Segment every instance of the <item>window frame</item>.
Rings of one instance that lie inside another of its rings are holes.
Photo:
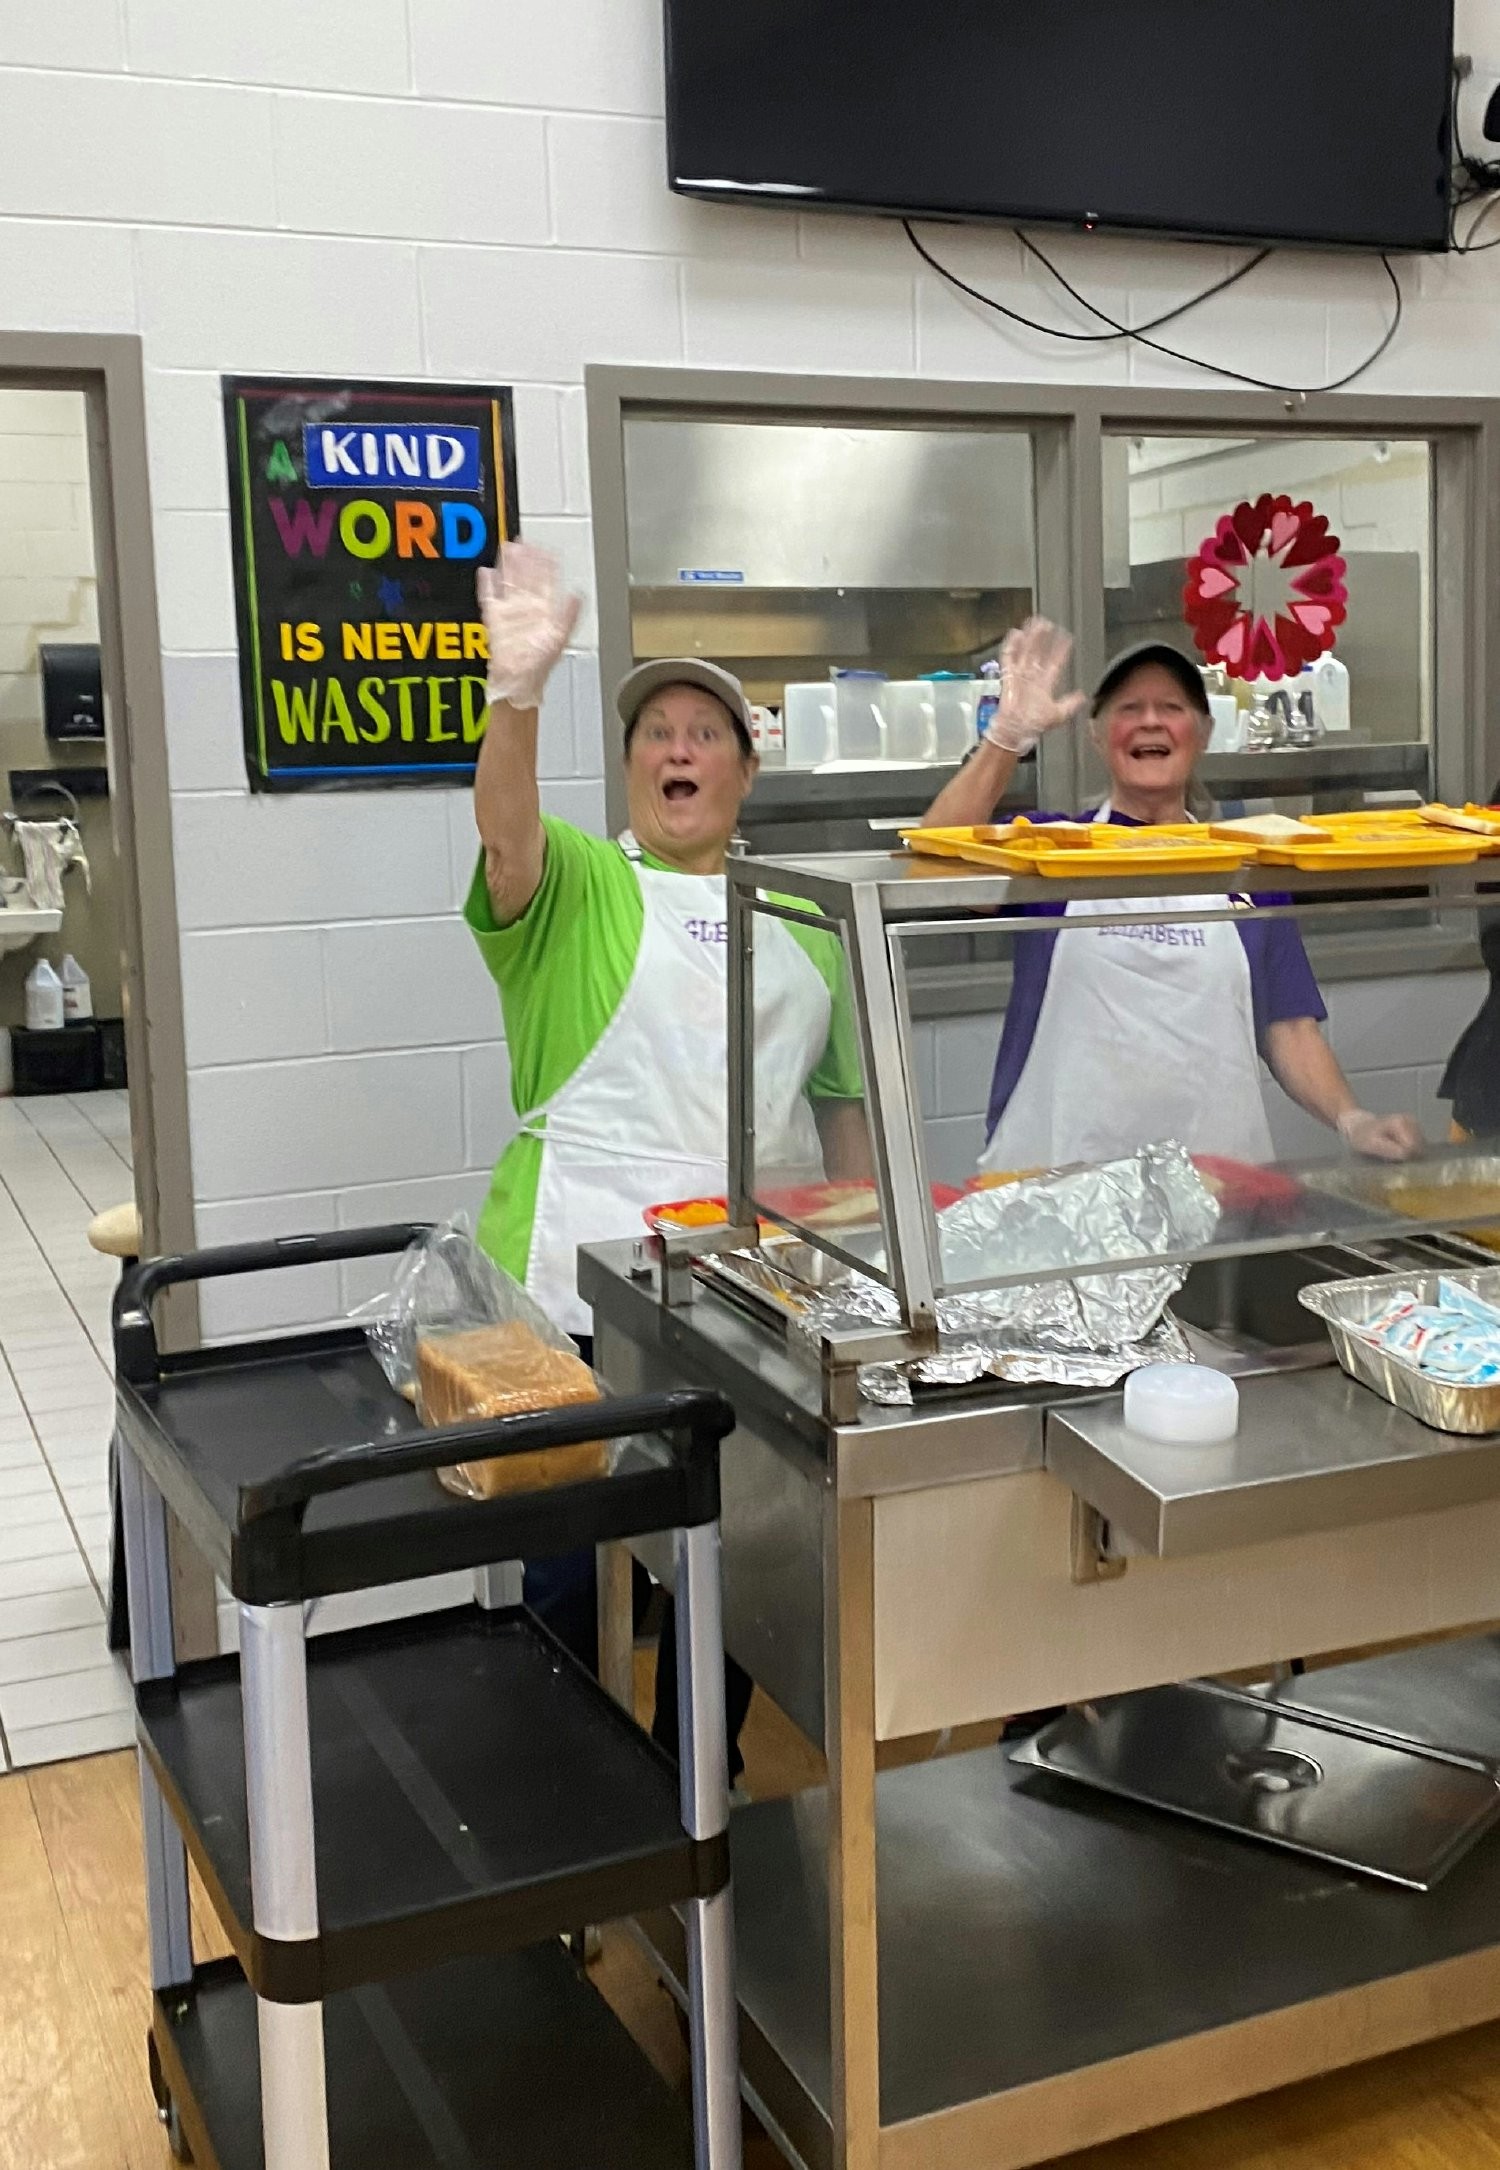
[[[969,424],[1026,429],[1032,439],[1037,608],[1075,632],[1077,683],[1093,684],[1105,666],[1105,439],[1117,435],[1279,434],[1324,439],[1423,438],[1432,448],[1433,508],[1431,747],[1433,787],[1450,803],[1486,795],[1500,770],[1500,399],[1343,393],[1288,395],[1229,389],[1190,390],[866,377],[595,364],[585,374],[600,677],[604,702],[606,808],[612,832],[625,825],[623,750],[611,726],[609,695],[632,658],[624,463],[624,422],[638,415],[815,423]],[[1331,977],[1471,966],[1475,959],[1438,924],[1387,944],[1328,945],[1321,967]],[[1073,807],[1101,787],[1102,773],[1079,733],[1044,739],[1038,757],[1038,803]],[[954,965],[913,982],[916,1015],[949,1014],[975,1007],[973,982],[1004,968]]]

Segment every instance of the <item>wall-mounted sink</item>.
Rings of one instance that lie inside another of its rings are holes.
[[[57,933],[62,923],[62,911],[35,908],[31,906],[0,905],[0,955],[24,948],[40,937]]]

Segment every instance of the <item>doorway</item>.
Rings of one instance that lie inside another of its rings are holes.
[[[123,1745],[133,1731],[125,1669],[108,1647],[107,1612],[111,1577],[109,1447],[113,1413],[109,1312],[121,1265],[89,1241],[97,1214],[136,1215],[142,1250],[187,1246],[192,1216],[168,796],[139,349],[134,339],[0,337],[0,1768],[13,1768]]]

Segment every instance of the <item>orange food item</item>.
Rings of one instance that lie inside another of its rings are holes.
[[[673,1225],[691,1228],[716,1225],[724,1221],[726,1208],[723,1202],[704,1199],[659,1209],[658,1218]]]
[[[590,1371],[578,1356],[548,1346],[524,1323],[517,1321],[421,1341],[417,1350],[419,1405],[425,1425],[440,1426],[598,1401],[602,1397]],[[603,1474],[608,1464],[604,1442],[591,1442],[469,1462],[438,1473],[447,1488],[468,1497],[486,1498],[580,1481]]]
[[[1015,1171],[985,1171],[973,1179],[971,1188],[981,1191],[987,1191],[1009,1186],[1046,1173],[1041,1167]]]

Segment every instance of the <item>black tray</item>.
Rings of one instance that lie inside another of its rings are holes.
[[[263,1606],[513,1559],[570,1551],[647,1532],[702,1525],[719,1515],[718,1444],[734,1424],[728,1404],[711,1392],[644,1395],[495,1421],[424,1431],[409,1404],[387,1384],[358,1330],[342,1329],[176,1355],[160,1352],[152,1323],[151,1303],[165,1288],[178,1283],[400,1251],[421,1230],[405,1226],[243,1246],[141,1264],[124,1276],[114,1305],[119,1426],[154,1484],[236,1599]],[[432,1472],[448,1464],[637,1433],[652,1435],[618,1472],[583,1482],[476,1503],[442,1492]]]
[[[528,1612],[465,1609],[309,1641],[308,1686],[320,1937],[278,1942],[253,1930],[241,1700],[237,1659],[210,1659],[137,1690],[138,1734],[248,1978],[262,1996],[293,2003],[470,1953],[523,1945],[591,1923],[719,1891],[729,1880],[726,1837],[695,1843],[681,1828],[676,1767]]]
[[[323,2008],[332,2170],[676,2170],[693,2162],[691,2115],[557,1944],[480,1960],[467,1960],[383,1986],[344,1992]],[[165,2078],[198,2170],[263,2170],[256,1999],[232,1960],[199,1967],[190,1990],[157,1996],[152,2030]]]

